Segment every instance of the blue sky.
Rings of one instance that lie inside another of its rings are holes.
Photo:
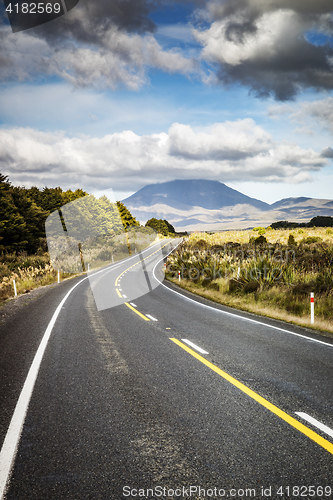
[[[0,32],[2,47],[0,62],[0,169],[17,185],[58,186],[74,189],[80,187],[98,194],[112,188],[116,198],[124,198],[147,184],[178,179],[202,178],[220,181],[244,193],[270,203],[289,196],[304,196],[332,199],[333,121],[333,18],[329,0],[296,0],[292,3],[285,0],[245,0],[241,2],[205,0],[199,2],[131,0],[96,0],[92,5],[80,0],[79,5],[67,14],[42,26],[13,34],[3,11]]]

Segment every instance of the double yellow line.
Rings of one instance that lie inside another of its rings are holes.
[[[249,388],[227,373],[219,368],[175,338],[171,338],[169,339],[194,357],[247,395],[299,431],[315,442],[330,453],[333,454],[333,444],[322,437],[318,434],[307,427],[294,418],[289,415]]]

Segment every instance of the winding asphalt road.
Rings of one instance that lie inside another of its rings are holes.
[[[163,280],[163,258],[178,241],[166,241],[164,248],[154,247],[88,277],[70,280],[46,289],[38,298],[21,305],[0,325],[0,365],[1,387],[0,439],[3,444],[0,456],[0,497],[12,500],[160,498],[268,498],[281,499],[304,498],[333,498],[333,341],[307,330],[219,306],[180,290]]]

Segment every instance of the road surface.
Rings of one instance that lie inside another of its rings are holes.
[[[47,289],[41,296],[22,305],[1,324],[0,337],[1,410],[0,421],[1,456],[0,484],[7,482],[5,498],[10,500],[47,499],[199,498],[333,498],[333,362],[333,342],[329,339],[294,326],[236,311],[193,296],[168,283],[159,284],[163,279],[163,257],[177,242],[166,242],[164,249],[157,252],[155,247],[101,271],[97,277],[76,278]],[[35,355],[35,374],[28,373]],[[35,354],[43,338],[45,350]],[[139,295],[147,286],[148,293]],[[21,408],[17,403],[21,393]]]

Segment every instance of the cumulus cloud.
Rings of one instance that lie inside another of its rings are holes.
[[[81,3],[67,14],[51,22],[25,32],[12,34],[8,26],[0,27],[1,54],[0,61],[0,77],[3,81],[14,80],[23,81],[42,76],[57,76],[78,87],[88,86],[114,88],[122,84],[135,91],[147,82],[147,70],[152,67],[173,73],[190,74],[196,70],[196,63],[182,54],[177,48],[164,50],[154,37],[154,25],[147,15],[153,3],[146,0],[119,0],[112,2],[101,0],[97,2]]]
[[[276,118],[287,113],[292,121],[303,124],[311,120],[318,124],[322,125],[327,131],[333,132],[333,97],[327,97],[326,98],[307,102],[300,102],[295,105],[277,105],[269,107],[268,111],[269,117]]]
[[[333,89],[333,50],[332,46],[333,28],[332,6],[330,0],[296,0],[292,2],[285,0],[227,0],[223,2],[211,0],[202,15],[208,26],[194,30],[195,36],[202,46],[202,59],[217,66],[217,75],[219,80],[226,84],[237,82],[246,86],[259,97],[266,97],[272,94],[278,101],[291,99],[303,88],[326,89]]]
[[[333,158],[333,149],[331,147],[327,147],[326,149],[325,147],[321,154],[323,156],[321,157],[328,158]]]
[[[0,168],[2,172],[10,175],[11,180],[17,183],[27,183],[40,186],[49,185],[58,185],[75,188],[79,185],[87,190],[104,189],[111,186],[114,190],[134,191],[149,183],[164,180],[198,178],[215,179],[223,181],[251,181],[255,180],[275,182],[281,181],[292,183],[304,182],[311,178],[311,172],[319,170],[326,165],[328,160],[322,155],[310,149],[305,150],[292,143],[278,143],[251,119],[220,123],[204,129],[196,130],[189,126],[177,123],[173,124],[167,133],[140,136],[131,131],[125,131],[100,137],[69,137],[64,132],[52,133],[23,128],[0,130]]]

